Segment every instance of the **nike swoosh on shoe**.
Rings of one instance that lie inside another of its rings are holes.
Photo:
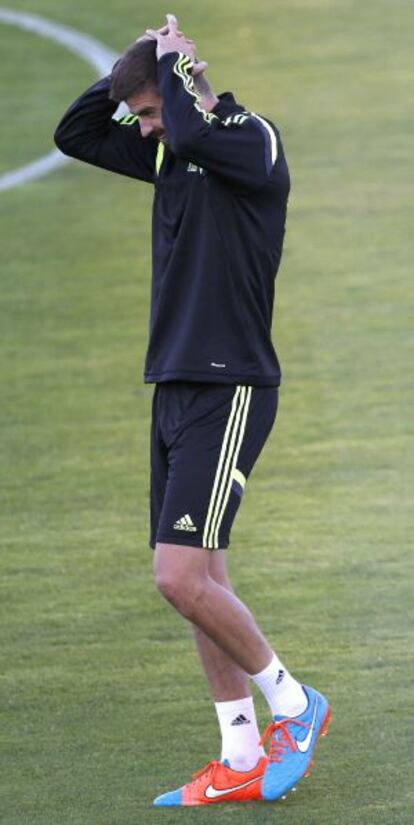
[[[298,750],[302,753],[306,753],[310,747],[312,736],[314,730],[317,712],[318,704],[318,699],[316,698],[314,711],[310,728],[305,739],[301,740],[297,740],[297,746]]]
[[[214,786],[210,784],[205,791],[205,796],[209,799],[214,799],[235,792],[251,785],[256,782],[260,781],[263,778],[260,776],[234,787],[230,788],[222,789],[222,790],[214,788]]]

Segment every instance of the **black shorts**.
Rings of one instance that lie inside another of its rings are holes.
[[[156,384],[153,400],[151,441],[151,548],[158,542],[216,549],[228,547],[231,527],[240,503],[246,481],[260,453],[275,420],[278,401],[278,388],[174,381]]]

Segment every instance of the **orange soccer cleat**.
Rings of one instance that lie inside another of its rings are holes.
[[[245,772],[235,771],[228,764],[215,760],[210,762],[198,772],[194,774],[191,782],[176,790],[165,793],[154,800],[154,806],[175,806],[184,805],[189,806],[204,805],[227,802],[246,802],[263,800],[261,789],[262,782],[268,759],[264,755],[253,769]]]

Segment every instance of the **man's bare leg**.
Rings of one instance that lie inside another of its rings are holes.
[[[161,593],[181,614],[195,625],[244,671],[249,674],[256,674],[268,666],[273,657],[273,652],[258,628],[251,614],[242,602],[230,591],[213,579],[209,573],[209,562],[211,551],[180,545],[157,543],[154,558],[154,568],[156,583]]]
[[[200,659],[208,680],[212,695],[215,702],[226,702],[233,701],[251,696],[250,682],[245,671],[238,666],[231,657],[220,648],[197,626],[193,625],[194,636]],[[208,573],[211,578],[227,590],[233,592],[227,571],[225,550],[210,552],[208,562]]]
[[[221,690],[230,691],[230,680],[232,672],[237,674],[238,685],[245,691],[245,683],[241,671],[251,676],[265,697],[273,714],[296,716],[304,710],[307,701],[301,686],[291,675],[271,648],[261,633],[248,609],[233,593],[210,575],[210,564],[216,564],[215,573],[219,563],[210,560],[215,551],[181,545],[157,543],[154,555],[154,569],[157,586],[164,597],[186,618],[190,621],[238,667],[240,671],[232,671],[225,658],[217,656],[212,647],[208,648],[202,640],[204,657],[210,651],[208,666],[209,679],[214,679],[214,689],[222,696]]]
[[[243,767],[244,736],[240,741],[240,746],[230,746],[236,760],[233,774],[227,764],[214,763],[227,778],[230,787],[235,788],[233,777],[242,770],[254,787],[260,781],[260,794],[257,798],[269,800],[277,799],[299,781],[309,767],[317,737],[326,732],[330,711],[326,699],[311,688],[303,688],[285,668],[262,635],[249,611],[223,581],[223,571],[214,570],[220,581],[216,581],[210,570],[211,551],[187,546],[158,543],[154,556],[155,577],[159,590],[168,601],[203,634],[198,637],[200,652],[214,695],[229,695],[232,669],[229,659],[238,667],[235,673],[241,687],[245,689],[243,672],[251,676],[268,702],[275,720],[266,731],[273,748],[280,748],[286,739],[287,726],[292,725],[292,750],[295,772],[291,775],[281,759],[258,759],[253,767],[248,761],[251,750]],[[182,793],[192,793],[192,783],[156,800],[156,804],[182,804]],[[228,791],[215,791],[207,767],[203,775],[207,790],[219,793]],[[232,705],[234,700],[228,700],[215,705]],[[208,642],[212,642],[225,656],[221,656]],[[303,737],[302,727],[309,728],[307,736]],[[248,696],[240,701],[252,702]],[[235,721],[243,720],[241,714]]]
[[[247,676],[252,676],[268,702],[273,714],[277,712],[293,716],[298,705],[300,713],[307,704],[301,686],[287,671],[262,635],[249,611],[233,592],[228,578],[223,551],[212,551],[201,548],[159,543],[155,546],[154,565],[156,582],[161,593],[195,628],[197,646],[215,701],[223,742],[222,759],[227,748],[230,763],[238,764],[237,770],[241,770],[244,762],[246,771],[256,764],[262,753],[258,745],[259,738],[256,719]],[[242,734],[238,737],[231,725],[237,719],[244,721],[244,716],[250,720],[247,726],[253,735],[246,745],[249,734]]]
[[[198,627],[193,625],[194,636],[200,659],[207,678],[214,701],[221,734],[221,761],[228,763],[237,771],[248,771],[253,769],[265,754],[263,747],[259,744],[260,736],[248,675]],[[212,579],[229,591],[233,591],[227,571],[225,550],[220,550],[209,553],[208,573]]]

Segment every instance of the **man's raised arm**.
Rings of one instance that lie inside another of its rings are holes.
[[[119,104],[109,98],[111,76],[96,82],[70,106],[57,127],[54,137],[55,143],[63,153],[107,170],[149,182],[153,182],[158,141],[153,138],[142,139],[137,116],[127,115],[118,121],[112,118]]]
[[[168,15],[168,28],[166,32],[147,30],[157,41],[158,73],[158,84],[163,103],[162,115],[168,141],[175,154],[245,187],[261,187],[268,181],[277,160],[279,140],[278,133],[274,126],[257,114],[241,111],[235,103],[235,109],[222,119],[215,114],[215,106],[219,101],[211,92],[207,99],[198,92],[194,77],[197,71],[194,44],[177,31],[177,21],[173,15]]]

